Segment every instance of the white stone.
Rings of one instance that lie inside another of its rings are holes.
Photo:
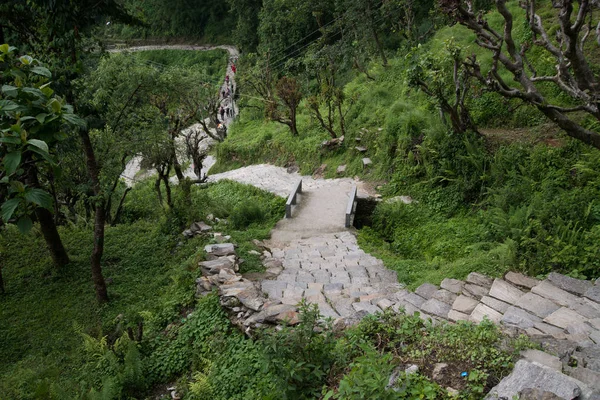
[[[568,326],[586,322],[587,319],[576,312],[567,308],[563,307],[556,311],[545,318],[544,318],[543,322],[565,329],[568,327]]]

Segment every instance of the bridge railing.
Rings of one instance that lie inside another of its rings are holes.
[[[353,185],[350,194],[345,217],[345,227],[348,228],[352,226],[355,212],[356,210],[356,203],[357,189],[356,185]]]
[[[299,180],[295,185],[290,194],[286,202],[286,212],[285,217],[287,218],[291,218],[292,216],[292,205],[296,205],[296,199],[298,194],[301,194],[302,190],[302,179],[299,179]]]

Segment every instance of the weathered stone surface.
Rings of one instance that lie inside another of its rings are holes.
[[[464,285],[464,282],[456,279],[446,278],[441,282],[440,287],[443,289],[447,290],[452,293],[457,294],[457,295],[461,293]]]
[[[457,295],[449,291],[444,289],[440,289],[434,293],[433,298],[437,299],[450,305],[452,305],[457,297]]]
[[[394,304],[393,302],[386,298],[382,299],[379,299],[381,300],[377,301],[376,305],[383,310],[385,310],[393,306]]]
[[[513,306],[512,306],[507,309],[502,319],[502,323],[506,325],[513,326],[523,329],[534,327],[536,322],[541,322],[540,318],[528,312]]]
[[[235,254],[235,246],[231,243],[224,243],[220,244],[212,244],[205,246],[205,251],[209,254],[216,256],[226,256]]]
[[[590,300],[586,298],[581,298],[579,303],[575,304],[570,307],[581,315],[589,319],[600,318],[600,310],[593,306],[596,304]]]
[[[481,299],[482,297],[487,295],[489,293],[489,289],[488,288],[473,284],[468,283],[464,285],[463,290],[463,294],[464,294],[477,299]]]
[[[575,335],[583,335],[588,336],[592,329],[587,324],[582,322],[579,322],[574,324],[569,325],[566,327],[566,331],[570,334]]]
[[[491,321],[495,323],[499,323],[502,318],[502,314],[491,308],[485,305],[480,303],[475,308],[472,312],[470,316],[470,320],[474,322],[479,323],[486,317]]]
[[[203,221],[199,221],[201,222],[195,222],[191,224],[190,230],[195,233],[202,233],[207,232],[212,230],[212,226],[208,225]]]
[[[537,285],[540,281],[534,278],[526,276],[520,273],[510,271],[504,276],[504,280],[513,284],[514,285],[525,288],[530,289]]]
[[[532,313],[541,318],[545,318],[546,317],[560,308],[560,306],[553,302],[547,299],[533,293],[529,292],[524,295],[517,301],[515,305],[528,311]]]
[[[600,318],[595,318],[587,321],[589,325],[595,329],[600,330]]]
[[[372,160],[369,158],[363,158],[362,160],[363,168],[365,168],[371,165],[372,165]]]
[[[567,308],[563,307],[556,311],[545,318],[544,318],[543,322],[559,327],[564,329],[571,325],[587,322],[585,318],[576,312]]]
[[[600,303],[600,285],[593,285],[595,286],[589,288],[585,293],[584,296],[596,302],[596,303]]]
[[[340,316],[329,304],[324,301],[316,303],[319,309],[319,312],[323,317],[328,318],[339,318]]]
[[[461,295],[457,297],[452,306],[453,309],[461,313],[470,314],[479,303],[478,301],[470,297],[465,296]]]
[[[578,346],[577,343],[571,341],[565,340],[559,340],[552,338],[544,337],[546,338],[537,338],[532,340],[540,345],[542,350],[545,352],[556,356],[565,364],[569,362],[572,354],[575,352]]]
[[[600,331],[595,330],[589,334],[589,338],[597,345],[600,345]]]
[[[421,307],[421,305],[427,300],[422,297],[414,293],[409,293],[404,296],[403,299],[404,302],[407,302],[419,308]]]
[[[438,290],[438,287],[432,284],[428,283],[423,283],[425,284],[420,285],[415,291],[416,294],[426,299],[431,299],[436,291]]]
[[[563,328],[559,328],[552,325],[547,324],[543,322],[536,322],[535,324],[534,322],[534,327],[539,330],[548,335],[556,335],[561,333],[565,333]]]
[[[232,269],[234,264],[232,261],[225,257],[221,257],[213,260],[205,261],[199,263],[202,269],[203,273],[209,275],[218,274],[220,270],[225,268]]]
[[[518,300],[522,297],[524,293],[519,289],[503,280],[499,279],[495,279],[489,292],[489,296],[493,297],[500,300],[510,304],[516,304]]]
[[[575,368],[567,367],[565,371],[569,376],[582,382],[589,386],[592,390],[600,391],[600,372],[594,371],[590,369],[579,366]]]
[[[492,286],[493,280],[490,278],[482,274],[475,272],[471,272],[467,277],[466,282],[472,284],[489,288],[490,287]]]
[[[277,320],[277,316],[282,313],[292,311],[296,311],[296,307],[290,305],[282,304],[277,304],[264,308],[264,309],[248,318],[244,323],[244,325],[248,326],[256,323],[260,323],[265,321],[269,321],[273,322]]]
[[[420,312],[419,308],[410,303],[407,303],[399,302],[392,306],[393,310],[398,313],[402,311],[407,315],[412,315],[416,312]]]
[[[279,281],[267,281],[262,281],[261,287],[263,292],[267,294],[269,298],[279,298],[283,297],[283,294],[287,287],[287,283]]]
[[[585,348],[581,348],[573,354],[573,358],[577,360],[579,366],[582,366],[597,372],[600,372],[600,346],[592,346]]]
[[[511,305],[495,298],[489,296],[485,296],[481,298],[481,302],[490,307],[501,313],[504,313],[510,306]]]
[[[461,321],[468,321],[469,319],[469,315],[458,311],[453,309],[448,313],[448,318],[449,320],[454,322]]]
[[[524,350],[520,353],[523,358],[530,362],[535,362],[539,364],[544,365],[557,371],[562,371],[562,363],[558,357],[539,350],[531,349],[527,349],[529,350]]]
[[[435,382],[436,381],[440,380],[443,376],[449,364],[445,363],[436,363],[432,372],[432,378]]]
[[[345,173],[346,169],[346,165],[341,165],[337,167],[336,172],[337,174],[341,174]]]
[[[548,281],[542,281],[537,286],[533,287],[531,291],[536,294],[543,297],[548,299],[562,306],[567,306],[578,303],[579,299],[574,295],[567,292],[553,285]]]
[[[421,310],[429,314],[434,315],[438,317],[446,319],[450,310],[451,310],[451,306],[448,304],[436,299],[432,298],[421,305]]]
[[[542,389],[532,388],[527,388],[522,390],[519,394],[519,400],[564,400],[563,398],[551,392],[546,391]]]
[[[374,305],[369,302],[354,302],[356,303],[351,303],[356,312],[364,311],[370,314],[374,314],[381,311],[378,307]]]
[[[578,295],[583,295],[587,290],[593,286],[593,283],[590,281],[582,280],[569,277],[555,272],[551,272],[547,278],[552,284],[559,288],[571,293]]]
[[[581,394],[581,390],[578,385],[576,380],[547,367],[542,366],[523,360],[518,360],[512,373],[501,381],[497,386],[493,388],[485,398],[489,400],[503,398],[509,399],[518,398],[519,393],[527,389],[536,389],[551,392],[563,399],[574,399]]]

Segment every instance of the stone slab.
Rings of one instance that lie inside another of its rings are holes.
[[[520,355],[526,360],[530,362],[535,362],[539,364],[544,365],[550,368],[560,372],[562,371],[562,364],[560,360],[557,356],[551,355],[542,351],[533,349],[520,351]]]
[[[420,312],[419,308],[410,303],[398,302],[393,305],[392,308],[396,313],[400,313],[402,311],[407,315],[412,315],[416,312]]]
[[[567,308],[563,307],[544,318],[543,322],[565,329],[570,325],[574,325],[580,323],[585,323],[587,319],[576,312]]]
[[[437,290],[433,295],[433,298],[437,299],[450,305],[452,305],[457,297],[459,297],[457,295],[445,289],[439,289],[441,290]]]
[[[523,360],[519,360],[516,364],[511,374],[503,379],[498,385],[491,390],[485,398],[487,400],[504,398],[509,399],[518,398],[520,393],[524,390],[529,389],[537,389],[550,392],[564,399],[575,399],[581,394],[581,390],[576,380],[550,368]]]
[[[563,328],[559,328],[552,325],[547,324],[543,322],[537,322],[533,324],[535,328],[541,331],[545,334],[550,335],[557,335],[565,332]]]
[[[461,313],[470,314],[475,308],[479,303],[476,299],[462,295],[457,297],[452,306],[453,309]]]
[[[429,314],[434,315],[438,317],[446,319],[451,309],[450,305],[437,299],[432,298],[421,305],[421,310]]]
[[[528,289],[532,288],[541,282],[537,279],[515,272],[511,271],[505,274],[504,279],[505,280],[516,286],[523,287]]]
[[[467,277],[466,282],[472,284],[489,288],[492,285],[493,281],[492,279],[482,274],[475,272],[471,272]]]
[[[501,313],[504,313],[510,306],[511,305],[495,298],[489,296],[485,296],[481,298],[481,302]]]
[[[352,306],[356,312],[359,312],[364,311],[370,314],[374,314],[381,311],[378,307],[374,305],[369,302],[354,302],[356,303],[352,303]]]
[[[427,300],[422,297],[414,293],[408,292],[410,293],[405,294],[403,298],[403,302],[407,302],[419,308],[421,307],[421,305]]]
[[[481,299],[484,296],[488,295],[489,292],[489,288],[480,286],[478,285],[468,283],[464,285],[463,290],[463,294],[464,294],[477,299]]]
[[[470,316],[467,314],[458,311],[454,309],[452,309],[448,314],[448,319],[454,322],[461,321],[468,321]]]
[[[483,321],[485,316],[491,321],[495,323],[499,323],[502,318],[502,314],[484,304],[480,303],[475,308],[470,315],[470,320],[474,322],[479,323]]]
[[[566,276],[555,272],[551,272],[546,279],[549,281],[555,286],[568,292],[578,295],[583,295],[587,290],[593,286],[593,283],[590,281],[577,279]]]
[[[523,295],[515,304],[517,306],[532,313],[541,318],[544,318],[551,314],[560,308],[560,306],[553,302],[547,299],[530,292]]]
[[[428,300],[432,298],[434,294],[438,289],[438,287],[432,284],[428,283],[423,283],[425,284],[420,285],[415,291],[416,294]]]
[[[541,282],[536,286],[531,289],[532,292],[538,295],[548,299],[562,306],[568,306],[573,304],[577,304],[579,301],[578,297],[559,288],[551,284],[549,281],[546,280]]]
[[[441,282],[440,287],[443,289],[447,290],[452,293],[457,294],[457,295],[461,293],[464,285],[464,282],[456,279],[446,278]]]
[[[585,292],[584,296],[591,300],[592,300],[597,303],[600,303],[600,285],[594,285],[594,286],[590,288]]]
[[[222,243],[220,244],[211,244],[205,246],[205,251],[209,254],[216,256],[220,256],[235,255],[235,246],[231,243]]]
[[[510,304],[516,304],[521,297],[525,294],[520,290],[514,286],[503,280],[499,279],[495,279],[491,287],[489,292],[489,296],[490,296]]]
[[[592,390],[600,391],[600,373],[583,367],[577,366],[579,367],[573,368],[567,367],[566,370],[569,376],[582,382],[589,386]]]
[[[392,301],[386,298],[384,298],[377,301],[376,304],[380,309],[385,310],[393,306],[394,304]]]
[[[535,323],[543,321],[538,317],[526,311],[516,307],[512,306],[507,309],[502,319],[502,323],[506,325],[513,326],[523,329],[526,329],[534,327]]]

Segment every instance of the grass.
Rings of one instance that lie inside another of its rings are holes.
[[[27,236],[10,227],[0,238],[3,261],[3,272],[7,293],[0,298],[0,360],[0,398],[29,398],[49,382],[65,390],[69,397],[74,396],[85,376],[80,331],[94,337],[114,334],[119,321],[135,321],[142,310],[161,315],[167,320],[178,316],[181,308],[194,304],[194,280],[198,273],[197,262],[203,258],[203,248],[209,238],[182,239],[180,227],[173,223],[174,213],[165,213],[156,205],[150,182],[135,187],[126,203],[123,214],[127,223],[107,228],[103,268],[111,300],[107,305],[98,306],[95,300],[89,267],[93,236],[91,226],[62,227],[60,234],[73,261],[64,270],[55,272],[41,235],[36,228]],[[231,182],[222,182],[203,189],[193,187],[194,221],[211,213],[226,218],[240,202],[247,201],[261,205],[265,219],[236,231],[224,223],[215,227],[232,236],[232,242],[241,244],[237,255],[246,259],[241,272],[261,270],[260,260],[246,252],[256,249],[250,239],[266,239],[271,228],[283,213],[284,200],[255,188]],[[127,220],[142,217],[134,222]]]

